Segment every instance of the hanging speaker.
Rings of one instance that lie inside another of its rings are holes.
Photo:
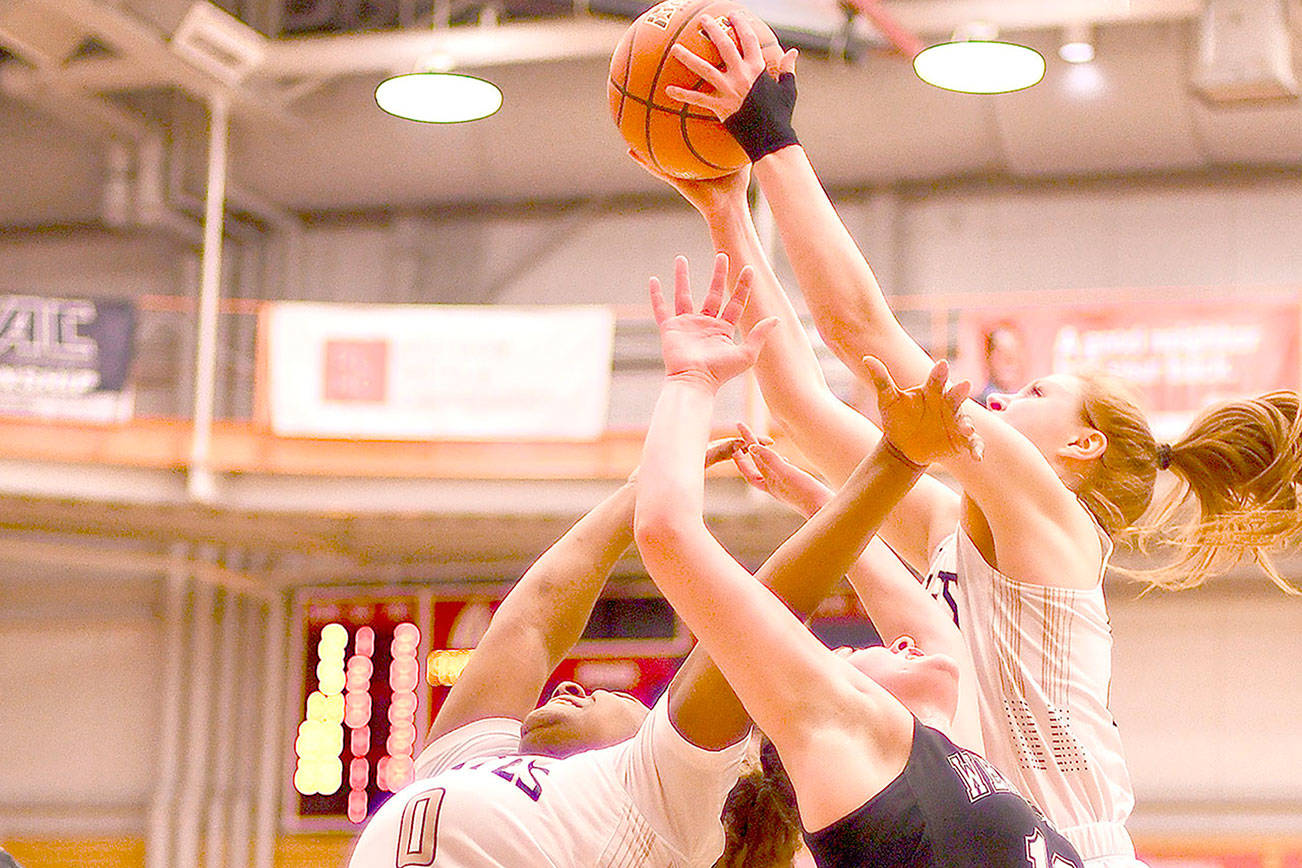
[[[1214,103],[1256,102],[1296,98],[1299,92],[1294,67],[1294,41],[1289,26],[1286,0],[1208,0],[1201,18],[1196,66],[1192,78],[1193,87],[1207,100]]]

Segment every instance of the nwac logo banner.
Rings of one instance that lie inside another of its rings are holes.
[[[122,421],[130,417],[134,405],[128,381],[132,364],[136,313],[133,302],[126,300],[52,298],[32,295],[0,294],[0,413],[48,418],[71,418],[92,421]]]

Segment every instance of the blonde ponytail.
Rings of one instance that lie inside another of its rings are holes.
[[[1280,575],[1271,556],[1302,543],[1302,419],[1297,392],[1277,391],[1256,398],[1227,402],[1200,413],[1183,436],[1172,444],[1158,444],[1135,400],[1121,382],[1100,373],[1081,376],[1083,420],[1108,438],[1106,450],[1080,484],[1077,494],[1107,532],[1139,549],[1168,559],[1167,563],[1153,569],[1118,570],[1160,588],[1176,590],[1199,586],[1212,576],[1247,560],[1261,568],[1277,586],[1289,593],[1302,593]],[[1159,468],[1173,472],[1175,487],[1151,511]]]
[[[1184,435],[1169,446],[1170,468],[1178,482],[1142,532],[1160,548],[1174,555],[1174,560],[1147,577],[1156,586],[1174,589],[1195,587],[1211,576],[1246,561],[1257,564],[1283,591],[1302,593],[1279,574],[1272,556],[1302,543],[1302,504],[1299,500],[1299,484],[1302,480],[1302,423],[1297,392],[1277,391],[1252,399],[1233,401],[1210,408],[1198,416]]]

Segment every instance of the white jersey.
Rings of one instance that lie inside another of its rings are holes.
[[[1124,827],[1135,801],[1118,730],[1107,706],[1111,676],[1112,638],[1102,590],[1103,571],[1112,552],[1111,540],[1099,529],[1104,555],[1097,584],[1085,591],[1016,582],[990,566],[961,528],[938,546],[928,579],[929,588],[956,604],[961,631],[975,663],[979,712],[986,755],[1088,860],[1107,858],[1134,859],[1134,847]]]
[[[746,739],[719,752],[695,747],[676,732],[668,717],[666,697],[662,697],[634,737],[611,747],[579,753],[562,759],[520,754],[520,722],[502,717],[475,721],[438,738],[415,761],[418,780],[394,795],[379,809],[360,835],[348,868],[545,868],[638,868],[642,866],[711,866],[723,851],[724,837],[720,816],[726,796],[737,779],[746,750]]]

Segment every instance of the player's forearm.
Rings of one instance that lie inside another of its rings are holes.
[[[707,445],[715,395],[715,389],[689,378],[679,379],[666,379],[656,405],[644,444],[638,483],[635,529],[640,545],[643,533],[681,527],[685,522],[701,523],[704,504],[704,472],[702,458]]]
[[[874,354],[883,360],[901,382],[920,382],[931,365],[927,356],[898,323],[866,259],[827,196],[803,148],[794,145],[772,153],[755,164],[754,174],[771,206],[787,254],[820,333],[832,351],[858,373],[862,356]]]
[[[751,293],[741,324],[748,328],[763,318],[778,317],[778,325],[769,336],[753,370],[767,407],[780,427],[792,438],[798,448],[830,479],[842,481],[875,440],[875,429],[865,420],[861,420],[866,447],[846,450],[844,443],[829,443],[830,433],[841,434],[845,426],[831,418],[848,410],[829,388],[805,328],[771,266],[761,244],[745,201],[712,210],[706,217],[714,247],[728,253],[732,279],[747,264],[756,270]]]
[[[913,637],[919,647],[931,653],[954,653],[962,640],[950,617],[948,608],[931,596],[891,550],[881,541],[873,540],[847,573],[847,578],[882,639],[887,643],[905,634]]]
[[[497,631],[517,637],[532,632],[548,662],[548,671],[567,654],[582,632],[609,573],[632,541],[632,520],[636,497],[635,486],[630,482],[623,485],[585,515],[531,566],[495,613],[490,633]]]
[[[835,584],[853,565],[890,512],[921,476],[921,470],[900,460],[893,452],[879,446],[859,465],[846,483],[824,507],[774,553],[757,575],[802,618],[808,617]]]

